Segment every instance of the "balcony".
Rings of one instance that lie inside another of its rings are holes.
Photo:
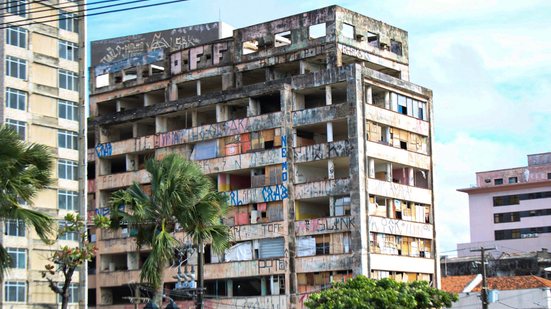
[[[295,185],[295,199],[303,199],[319,197],[336,195],[340,195],[349,194],[350,190],[349,186],[350,180],[349,178],[339,178],[341,179],[328,180],[313,182],[304,183],[304,184]]]
[[[286,184],[276,184],[278,185],[266,186],[259,188],[255,188],[236,190],[228,192],[230,202],[230,206],[236,206],[249,204],[254,203],[264,203],[276,201],[280,201],[284,199],[288,198],[288,190]]]
[[[391,255],[382,254],[378,254],[370,253],[370,261],[371,263],[370,268],[376,270],[395,271],[402,272],[425,273],[431,274],[435,272],[435,267],[437,267],[434,259],[430,259],[421,257],[414,257]]]
[[[103,272],[99,272],[96,276],[96,281],[100,286],[105,287],[113,287],[124,286],[131,282],[140,282],[140,270],[120,270],[122,271]],[[165,274],[165,278],[167,277]]]
[[[431,165],[430,156],[425,155],[418,153],[402,149],[397,148],[381,143],[366,141],[366,156],[371,158],[375,158],[382,159],[404,165],[406,165],[425,170],[431,170]]]
[[[127,187],[131,185],[135,181],[141,184],[149,183],[150,177],[149,173],[145,170],[141,170],[137,171],[120,173],[102,176],[98,176],[96,179],[96,186],[98,190],[114,189]]]
[[[348,109],[347,103],[339,103],[341,104],[336,104],[319,107],[315,108],[311,108],[293,112],[293,122],[294,126],[301,126],[332,121],[338,119],[345,118],[347,117]]]
[[[317,160],[323,160],[336,158],[341,157],[348,157],[350,154],[350,148],[348,140],[342,140],[340,141],[313,145],[293,148],[295,149],[293,151],[295,163],[300,163]]]
[[[369,221],[370,232],[375,233],[381,233],[395,235],[408,236],[426,239],[433,239],[433,226],[429,224],[400,220],[388,218],[373,216],[369,216]]]
[[[417,202],[425,204],[432,204],[432,192],[428,189],[419,188],[411,186],[381,180],[377,179],[369,178],[367,181],[367,186],[369,194],[392,197],[403,200],[408,200]]]
[[[241,154],[197,161],[199,165],[206,174],[235,171],[244,169],[260,167],[270,165],[280,164],[285,160],[281,156],[281,149],[271,149],[269,150]]]
[[[282,221],[278,222],[274,222],[258,224],[242,225],[238,225],[230,227],[230,233],[234,241],[238,242],[243,241],[256,239],[271,238],[280,237],[288,234],[287,225]]]
[[[338,217],[330,217],[313,219],[297,221],[295,223],[295,235],[297,236],[316,235],[329,233],[344,232],[352,231],[350,230],[355,227],[354,217],[349,216],[340,216]]]
[[[219,279],[245,277],[253,277],[263,275],[269,275],[284,274],[288,268],[288,260],[285,258],[275,258],[271,259],[267,259],[243,261],[209,264],[205,264],[205,278],[209,279]]]
[[[296,262],[295,269],[296,273],[315,272],[335,270],[347,270],[352,269],[352,254],[340,254],[336,255],[326,255],[303,257],[297,257]]]

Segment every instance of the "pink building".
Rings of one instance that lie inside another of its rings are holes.
[[[478,186],[470,188],[457,190],[469,194],[470,230],[470,236],[471,242],[457,245],[459,256],[473,255],[468,248],[496,246],[498,251],[504,252],[535,251],[545,248],[551,248],[551,152],[547,153],[528,155],[528,166],[523,167],[481,172],[476,173]]]

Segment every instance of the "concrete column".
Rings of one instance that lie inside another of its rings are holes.
[[[199,97],[201,94],[201,81],[200,79],[196,81],[196,93]]]
[[[168,122],[167,118],[166,117],[158,116],[155,119],[155,132],[158,133],[167,132],[168,128],[167,122]]]
[[[333,129],[332,122],[327,122],[326,127],[327,125],[327,141],[328,143],[333,142],[334,138],[333,133]]]
[[[226,285],[227,296],[229,297],[233,297],[233,281],[232,279],[228,279],[226,282],[227,286]]]
[[[390,94],[389,90],[388,92],[387,90],[385,93],[385,109],[391,109]]]
[[[295,94],[294,106],[293,110],[300,110],[305,109],[305,100],[304,95],[296,93]]]
[[[408,168],[408,185],[413,186],[415,185],[414,180],[414,169],[412,168]]]
[[[369,163],[368,172],[368,177],[371,178],[375,178],[375,160],[372,158],[368,158],[368,165]]]
[[[138,155],[128,154],[126,154],[126,171],[137,171],[138,169]]]
[[[328,86],[325,86],[325,97],[326,105],[332,105],[332,89],[330,85],[326,85]]]
[[[299,70],[301,75],[306,73],[307,69],[307,65],[306,61],[302,60],[300,60],[299,63]]]
[[[266,296],[267,294],[267,290],[266,277],[261,277],[261,296]]]
[[[368,104],[373,104],[372,89],[372,87],[370,86],[366,86],[365,89],[365,97],[364,101]]]
[[[107,159],[100,159],[96,161],[99,166],[100,170],[100,175],[109,175],[111,172],[111,162]]]
[[[135,138],[139,136],[139,130],[138,123],[134,123],[132,124],[133,138]]]
[[[197,110],[193,110],[191,113],[192,119],[192,127],[194,127],[198,126],[198,119]]]
[[[222,90],[226,90],[234,88],[234,73],[232,72],[228,73],[226,73],[222,74]]]
[[[333,180],[331,179],[335,179],[335,171],[334,164],[333,160],[328,160],[328,179]]]
[[[388,127],[384,127],[384,131],[383,134],[385,134],[384,137],[385,138],[384,141],[389,144],[391,143],[391,137],[390,128]]]
[[[169,89],[168,93],[169,101],[173,101],[178,99],[178,88],[176,83],[172,82],[169,85]]]
[[[252,98],[249,98],[249,104],[247,112],[247,117],[256,116],[260,114],[260,103]]]
[[[216,107],[216,118],[217,122],[221,122],[229,120],[228,110],[228,106],[224,104],[217,104]]]
[[[334,197],[330,197],[329,199],[330,207],[330,216],[335,216],[335,199]]]
[[[98,129],[99,135],[99,143],[103,143],[110,142],[109,133],[108,129],[100,127],[99,126],[99,131]]]
[[[392,163],[387,163],[386,168],[387,170],[386,171],[387,181],[391,182],[393,181],[392,168]]]

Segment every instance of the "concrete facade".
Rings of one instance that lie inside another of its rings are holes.
[[[469,194],[470,227],[471,243],[458,244],[458,256],[471,255],[469,248],[487,246],[498,246],[498,251],[515,253],[524,252],[535,252],[543,248],[547,249],[551,248],[551,227],[550,223],[551,211],[549,204],[551,200],[551,153],[528,155],[528,166],[522,167],[476,173],[477,179],[477,187],[458,190]]]
[[[65,0],[43,1],[4,1],[1,20],[4,26],[0,33],[2,55],[0,85],[0,123],[16,128],[23,140],[32,143],[40,143],[49,146],[55,158],[53,174],[54,182],[49,188],[40,192],[29,206],[61,220],[67,212],[85,212],[84,162],[85,145],[84,124],[84,59],[85,25],[83,19],[72,18],[84,5],[84,1],[78,3]],[[78,246],[78,242],[70,239],[60,241],[50,246],[40,241],[34,230],[11,221],[3,221],[0,225],[0,241],[12,255],[13,266],[2,284],[2,295],[0,299],[0,308],[57,308],[58,299],[41,275],[47,260],[60,245]],[[86,292],[85,271],[80,271],[73,276],[72,301],[70,308],[84,307]]]
[[[90,105],[95,143],[89,143],[89,185],[89,214],[106,213],[111,193],[137,181],[148,187],[148,175],[143,168],[144,161],[151,157],[161,158],[166,152],[177,152],[196,161],[216,184],[219,191],[227,193],[231,209],[225,221],[230,227],[236,245],[223,256],[212,255],[208,246],[205,270],[208,307],[247,306],[278,308],[301,307],[308,295],[359,273],[375,278],[391,277],[401,280],[430,280],[436,285],[437,271],[432,184],[432,91],[409,82],[407,32],[337,6],[332,6],[235,30],[232,36],[182,49],[157,49],[123,62],[97,65],[91,68]],[[128,284],[139,282],[139,267],[147,255],[147,250],[138,253],[127,230],[115,233],[99,231],[94,235],[99,249],[89,281],[90,306],[126,309],[133,291]],[[174,289],[176,268],[166,270],[167,289]]]

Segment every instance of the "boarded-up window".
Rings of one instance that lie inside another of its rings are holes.
[[[264,259],[278,257],[284,257],[284,237],[278,237],[280,238],[264,239],[259,240],[259,258]]]

